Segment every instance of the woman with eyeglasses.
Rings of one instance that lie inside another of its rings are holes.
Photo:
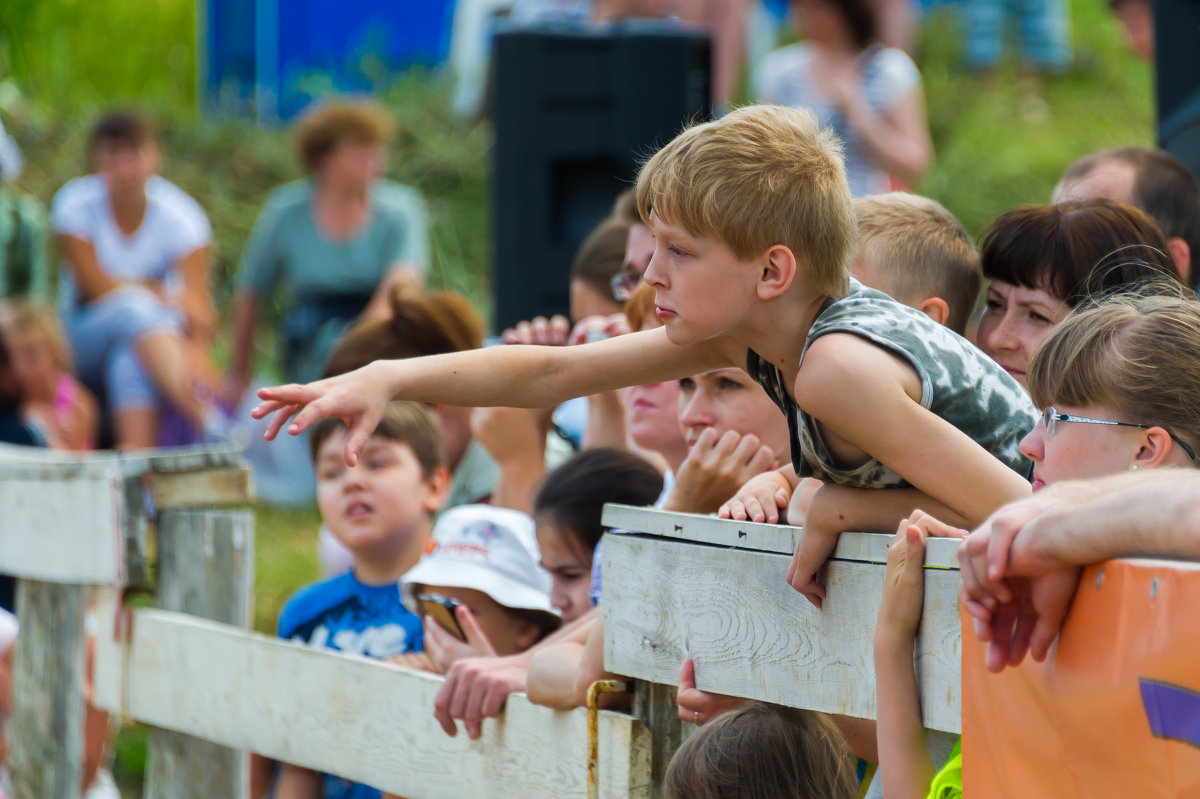
[[[1092,479],[1126,471],[1169,467],[1198,468],[1196,454],[1200,447],[1200,303],[1181,292],[1178,297],[1125,295],[1077,309],[1049,333],[1029,363],[1028,384],[1035,404],[1044,410],[1040,423],[1021,442],[1021,451],[1034,462],[1034,490],[1062,481]],[[936,775],[923,738],[913,657],[923,598],[923,559],[925,535],[966,535],[920,513],[902,523],[890,552],[875,642],[878,705],[877,738],[884,792],[888,799],[961,796],[961,755],[956,752],[942,772]],[[1038,658],[1046,657],[1046,641],[1032,650]],[[990,669],[1016,663],[993,663],[989,654]]]

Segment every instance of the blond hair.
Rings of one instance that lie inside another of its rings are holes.
[[[854,767],[841,734],[829,718],[816,712],[752,703],[708,721],[679,749],[669,763],[664,781],[664,793],[668,799],[825,799],[857,799],[858,788]]]
[[[966,229],[954,215],[934,200],[905,192],[893,192],[856,198],[854,204],[858,227],[856,257],[869,262],[886,285],[879,288],[902,303],[913,305],[932,296],[946,301],[949,311],[946,326],[962,334],[977,301],[982,279],[979,255]]]
[[[681,227],[693,236],[717,236],[740,260],[757,257],[776,244],[786,246],[807,269],[808,278],[818,290],[838,299],[849,291],[848,262],[855,236],[854,215],[842,160],[841,144],[830,130],[821,130],[815,116],[807,110],[765,105],[742,107],[715,121],[690,127],[661,149],[643,166],[637,181],[638,210],[646,221],[652,212],[664,221]]]
[[[1076,309],[1050,333],[1031,359],[1028,376],[1030,392],[1037,407],[1043,408],[1056,403],[1076,407],[1100,406],[1110,408],[1128,423],[1159,425],[1197,451],[1200,447],[1200,301],[1180,296],[1121,295]]]
[[[17,300],[7,305],[4,311],[5,325],[11,339],[30,338],[40,340],[47,345],[57,366],[64,372],[73,372],[73,361],[71,349],[64,330],[56,313],[49,306],[29,300]]]

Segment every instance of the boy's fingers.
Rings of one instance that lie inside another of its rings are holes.
[[[264,435],[265,440],[271,441],[276,438],[280,430],[288,421],[291,416],[300,410],[299,406],[291,405],[284,405],[277,410],[274,417],[272,418]]]
[[[457,685],[457,675],[453,667],[435,698],[434,709],[434,717],[448,736],[453,737],[457,735],[457,726],[448,709],[450,698],[455,692]]]

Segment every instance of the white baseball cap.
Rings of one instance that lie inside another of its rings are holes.
[[[434,528],[432,540],[418,564],[400,578],[401,594],[405,605],[418,614],[415,592],[416,584],[473,589],[483,592],[504,607],[546,613],[546,626],[551,628],[561,623],[561,618],[550,602],[551,577],[540,565],[540,557],[532,516],[512,509],[478,504],[459,506],[446,511],[440,516]]]

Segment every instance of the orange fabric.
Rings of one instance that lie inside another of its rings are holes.
[[[973,799],[1024,797],[1115,799],[1200,796],[1200,565],[1139,560],[1109,562],[1086,568],[1057,645],[1044,665],[1028,661],[996,676],[985,669],[985,645],[977,640],[965,612],[963,632],[963,733],[964,795]]]

